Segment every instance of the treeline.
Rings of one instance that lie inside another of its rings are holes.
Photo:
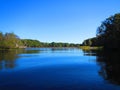
[[[16,35],[13,33],[8,33],[2,34],[4,33],[0,32],[0,49],[6,49],[15,48],[19,48],[34,47],[79,47],[80,45],[81,44],[67,43],[61,43],[63,42],[58,43],[54,42],[50,43],[41,42],[37,40],[27,39],[21,39]]]
[[[97,43],[99,43],[96,37],[92,38],[90,38],[83,41],[82,45],[85,46],[99,46],[99,44]]]
[[[97,28],[97,32],[96,37],[88,39],[83,41],[82,45],[85,46],[83,45],[88,46],[103,46],[104,49],[110,49],[108,48],[113,49],[120,49],[120,13],[119,13],[117,14],[116,14],[110,17],[103,21],[101,25]]]
[[[18,36],[13,33],[8,33],[2,34],[4,33],[0,32],[0,48],[5,49],[15,48],[19,48],[19,46],[22,46],[22,43]]]
[[[49,43],[41,42],[37,40],[27,39],[23,39],[21,40],[24,46],[31,47],[79,47],[81,45],[79,44],[70,43],[66,43],[58,42],[60,43],[55,42]]]

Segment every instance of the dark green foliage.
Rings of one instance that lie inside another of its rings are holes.
[[[120,14],[115,14],[115,15],[108,18],[104,21],[102,23],[98,28],[97,30],[97,34],[95,38],[91,38],[86,40],[85,39],[82,45],[87,46],[103,46],[105,50],[106,49],[110,49],[108,48],[115,49],[120,49],[119,45],[120,47]]]
[[[40,41],[36,40],[27,39],[23,39],[21,40],[24,45],[24,46],[31,47],[40,47],[41,45]]]
[[[99,28],[98,26],[97,34],[98,40],[101,44],[102,46],[103,44],[104,48],[111,48],[116,49],[120,48],[119,45],[120,47],[120,14],[115,14],[115,15],[108,18],[104,21],[103,22]]]
[[[79,44],[65,43],[60,42],[58,43],[54,42],[50,43],[41,42],[37,40],[27,39],[23,39],[21,40],[24,45],[24,46],[31,47],[79,47],[81,45]]]
[[[81,45],[79,44],[67,43],[63,43],[61,42],[57,43],[55,42],[51,42],[53,43],[48,43],[48,46],[51,47],[79,47]]]
[[[87,39],[83,41],[82,45],[85,46],[99,46],[98,42],[98,38],[96,37],[88,39]]]

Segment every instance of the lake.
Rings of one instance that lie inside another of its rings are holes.
[[[0,53],[0,90],[120,90],[120,57],[118,53],[112,54],[114,53],[103,53],[96,51],[86,51],[76,48],[25,48],[27,49],[13,50],[1,50]]]

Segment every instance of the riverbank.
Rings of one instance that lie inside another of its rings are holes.
[[[88,46],[80,46],[80,49],[87,50],[100,50],[104,48],[101,46],[92,46],[94,47]]]

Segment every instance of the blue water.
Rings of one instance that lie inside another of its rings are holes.
[[[88,55],[80,49],[74,48],[55,48],[57,49],[49,48],[28,48],[24,50],[16,50],[3,52],[3,50],[0,54],[1,54],[0,63],[0,90],[108,90],[120,90],[120,86],[115,84],[113,84],[101,77],[99,73],[101,67],[100,66],[96,60],[97,58],[95,54]]]

